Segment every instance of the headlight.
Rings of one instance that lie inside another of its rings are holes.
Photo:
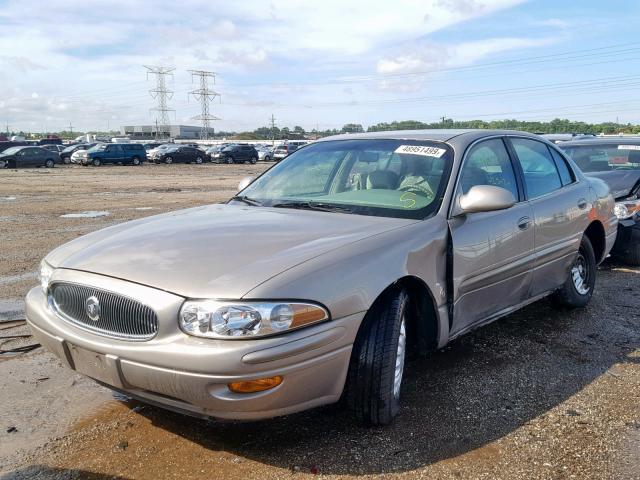
[[[42,260],[40,266],[39,272],[38,273],[38,277],[42,287],[45,292],[47,291],[50,279],[52,274],[54,270],[45,260]]]
[[[193,300],[185,302],[180,312],[180,327],[186,333],[196,336],[223,339],[242,337],[259,337],[276,334],[300,328],[327,320],[329,316],[328,311],[319,305],[297,302],[223,302],[212,300]]]
[[[614,212],[618,219],[621,220],[629,218],[633,216],[640,211],[640,200],[630,200],[626,201],[615,202]]]

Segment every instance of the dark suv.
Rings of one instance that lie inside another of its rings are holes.
[[[236,163],[250,163],[254,164],[258,161],[259,155],[256,149],[251,145],[237,144],[235,145],[231,145],[221,150],[218,162],[231,164]]]

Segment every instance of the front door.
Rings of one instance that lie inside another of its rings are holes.
[[[478,143],[471,147],[463,161],[454,198],[457,202],[461,194],[467,193],[474,185],[490,185],[502,187],[512,192],[518,203],[508,209],[490,212],[469,213],[451,218],[449,222],[452,241],[453,295],[453,315],[452,334],[460,333],[477,323],[507,311],[512,307],[528,299],[532,276],[532,266],[534,255],[534,235],[532,206],[524,199],[523,192],[517,181],[514,166],[502,138],[493,138]]]

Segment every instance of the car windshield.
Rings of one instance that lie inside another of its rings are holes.
[[[62,150],[63,153],[68,153],[73,152],[77,145],[72,145],[67,147]]]
[[[624,169],[627,170],[635,170],[640,169],[640,141],[636,144],[626,143],[622,140],[617,144],[599,144],[594,141],[594,145],[581,145],[567,146],[559,145],[574,162],[585,172],[595,172]]]
[[[14,154],[22,148],[23,147],[11,147],[0,153],[2,153],[7,155],[11,155]]]
[[[377,140],[349,140],[320,142],[295,152],[261,176],[235,198],[266,206],[288,208],[305,208],[313,210],[329,210],[365,215],[420,219],[433,214],[439,207],[451,167],[452,154],[450,147],[443,143],[408,140],[381,139]]]

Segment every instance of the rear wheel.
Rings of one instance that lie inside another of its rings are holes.
[[[45,167],[48,168],[53,168],[55,164],[55,162],[51,159],[47,159],[45,162]]]
[[[554,295],[553,299],[558,305],[570,308],[584,307],[588,304],[592,296],[595,285],[597,268],[594,250],[588,238],[583,235],[579,250],[571,266],[568,278],[563,285]]]
[[[258,160],[258,157],[252,157],[250,161],[252,165],[253,164],[256,164]]]
[[[403,378],[407,343],[407,327],[409,312],[409,297],[403,289],[395,288],[385,294],[367,313],[354,343],[345,390],[345,400],[358,419],[368,424],[377,425],[389,424],[399,411],[401,387]]]

